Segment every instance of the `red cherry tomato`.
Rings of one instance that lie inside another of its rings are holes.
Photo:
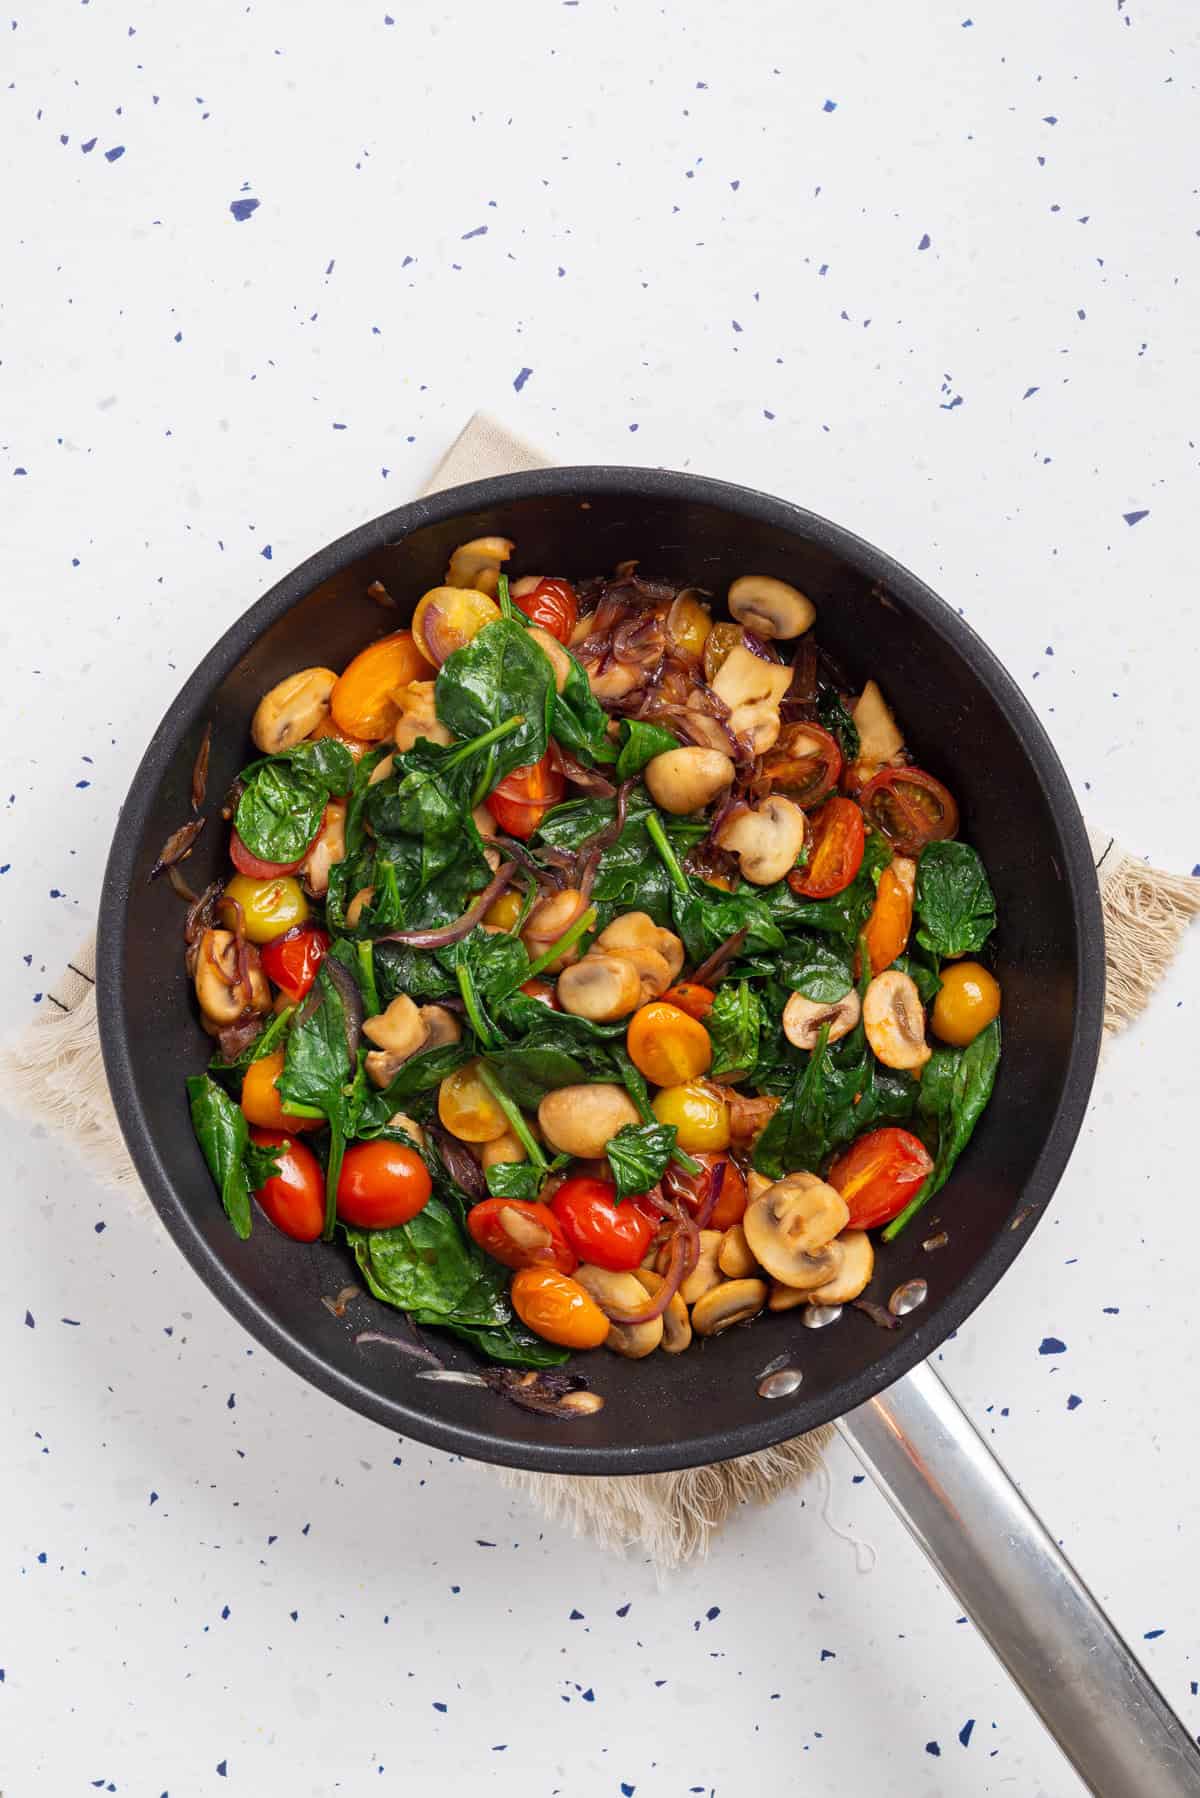
[[[485,802],[499,828],[507,834],[522,840],[531,838],[548,810],[562,800],[566,789],[565,775],[553,764],[551,751],[547,752],[537,763],[514,770],[499,783]]]
[[[535,977],[524,982],[519,989],[522,993],[541,1002],[552,1010],[562,1010],[554,984]]]
[[[549,1206],[536,1202],[494,1197],[475,1204],[467,1214],[467,1228],[475,1242],[496,1260],[514,1269],[537,1265],[551,1265],[566,1274],[572,1274],[578,1259],[569,1245],[560,1222]]]
[[[813,836],[809,859],[806,865],[787,876],[788,884],[797,895],[817,899],[824,899],[838,894],[851,884],[858,872],[864,855],[865,835],[863,812],[853,801],[842,797],[828,799],[812,820]]]
[[[626,1271],[639,1266],[656,1232],[656,1223],[631,1199],[619,1204],[613,1182],[578,1175],[564,1181],[552,1198],[552,1208],[570,1245],[581,1260],[612,1271]]]
[[[542,579],[532,591],[519,597],[513,595],[513,604],[535,624],[564,644],[569,642],[578,618],[578,603],[574,589],[566,580],[548,577]]]
[[[314,926],[300,926],[262,947],[261,954],[262,966],[269,979],[278,987],[289,1001],[296,1003],[305,996],[311,987],[330,944],[330,936],[323,930]]]
[[[337,1215],[342,1222],[365,1228],[389,1228],[406,1223],[425,1207],[432,1193],[432,1181],[424,1163],[415,1150],[396,1142],[381,1140],[354,1144],[346,1149],[337,1187]]]
[[[258,1204],[272,1223],[284,1234],[298,1241],[313,1242],[322,1234],[325,1210],[325,1184],[320,1165],[312,1151],[285,1132],[254,1127],[248,1133],[255,1144],[281,1148],[276,1171],[255,1194]]]
[[[870,1229],[892,1220],[904,1207],[931,1171],[934,1163],[921,1142],[913,1134],[898,1127],[886,1127],[865,1134],[831,1165],[827,1179],[841,1194],[850,1212],[847,1228],[857,1230]]]
[[[235,829],[231,832],[230,849],[231,859],[238,872],[253,879],[270,879],[296,872],[300,867],[304,858],[287,864],[267,861],[251,854]]]
[[[704,1227],[723,1231],[742,1220],[747,1204],[747,1192],[744,1178],[739,1168],[728,1154],[715,1152],[693,1152],[693,1158],[701,1164],[702,1172],[693,1176],[674,1164],[669,1166],[664,1178],[664,1185],[670,1195],[684,1202],[693,1214],[697,1213],[710,1194],[717,1167],[724,1167],[716,1203]]]
[[[862,791],[861,802],[867,821],[886,836],[899,853],[916,857],[928,843],[953,837],[958,829],[959,813],[955,799],[941,782],[919,768],[886,768],[875,776]]]
[[[772,790],[782,793],[803,808],[815,807],[837,786],[843,763],[842,752],[835,738],[820,726],[805,721],[786,725],[776,745],[764,758],[762,774],[770,777]]]

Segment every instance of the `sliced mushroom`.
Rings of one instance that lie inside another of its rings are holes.
[[[512,1130],[506,1130],[503,1135],[482,1145],[480,1160],[485,1171],[492,1166],[503,1163],[519,1163],[528,1160],[528,1154],[525,1146]],[[547,1242],[549,1241],[548,1233],[543,1232]]]
[[[269,985],[262,971],[259,951],[252,944],[242,944],[240,957],[236,935],[228,930],[211,928],[203,933],[198,945],[194,976],[196,996],[205,1020],[215,1026],[222,1027],[235,1023],[247,1012],[267,1012],[271,1007]]]
[[[925,1015],[917,987],[911,977],[898,970],[888,970],[874,977],[868,987],[863,1004],[863,1022],[868,1041],[877,1058],[888,1067],[903,1070],[919,1069],[930,1059],[931,1051],[925,1039]]]
[[[857,990],[852,988],[834,1005],[811,1000],[798,992],[792,993],[785,1006],[782,1016],[782,1025],[785,1036],[795,1047],[809,1051],[814,1049],[821,1030],[827,1022],[829,1026],[828,1044],[842,1040],[858,1024],[862,1009]]]
[[[417,1149],[423,1151],[426,1146],[425,1134],[421,1125],[403,1111],[397,1111],[388,1118],[388,1129],[402,1131]]]
[[[363,913],[373,902],[375,891],[374,886],[367,886],[356,892],[346,909],[346,925],[349,930],[357,928]]]
[[[406,1059],[427,1045],[428,1027],[418,1007],[410,997],[401,993],[393,999],[383,1013],[364,1019],[363,1032],[375,1045],[401,1060]]]
[[[874,1272],[874,1249],[866,1231],[847,1230],[830,1245],[835,1257],[836,1267],[832,1277],[820,1286],[806,1293],[807,1301],[814,1304],[837,1305],[850,1303],[864,1291]]]
[[[716,845],[737,855],[743,876],[755,885],[771,885],[784,878],[794,865],[805,843],[808,825],[804,812],[791,801],[779,795],[771,795],[757,808],[733,808],[713,837]]]
[[[562,694],[569,678],[572,666],[572,660],[558,640],[541,627],[532,626],[527,629],[527,636],[537,643],[544,652],[552,667],[556,692]]]
[[[813,1288],[790,1286],[778,1281],[772,1281],[767,1309],[773,1313],[786,1312],[809,1302]],[[811,1258],[816,1269],[815,1278],[822,1280],[830,1278],[836,1267],[836,1257],[830,1248]]]
[[[596,1083],[562,1087],[546,1095],[538,1106],[538,1120],[544,1139],[554,1151],[585,1159],[599,1158],[604,1155],[610,1140],[626,1124],[636,1124],[641,1121],[639,1112],[623,1086],[607,1083]]]
[[[778,1097],[770,1095],[746,1095],[731,1089],[729,1096],[729,1116],[731,1143],[736,1149],[747,1149],[754,1144],[782,1102]],[[759,1175],[752,1175],[751,1178],[763,1180],[764,1188],[771,1183]]]
[[[573,1277],[595,1300],[607,1316],[612,1308],[623,1312],[634,1311],[645,1305],[645,1290],[633,1273],[613,1271],[584,1263],[576,1269]],[[612,1322],[605,1346],[628,1358],[640,1359],[653,1352],[664,1339],[664,1322],[661,1316],[637,1325]]]
[[[686,1305],[691,1306],[705,1293],[721,1282],[723,1277],[718,1266],[718,1260],[724,1232],[708,1229],[699,1231],[700,1241],[697,1265],[682,1283],[679,1290]]]
[[[338,677],[332,670],[322,667],[311,667],[290,675],[269,690],[260,701],[251,723],[251,736],[256,746],[265,754],[275,754],[292,747],[311,734],[329,714],[331,694]]]
[[[379,784],[390,777],[394,771],[395,763],[395,753],[389,753],[382,758],[372,769],[368,778],[368,786]]]
[[[876,681],[869,679],[851,712],[859,735],[859,754],[857,766],[862,781],[873,777],[883,763],[891,762],[904,748],[904,739]]]
[[[677,979],[683,967],[684,949],[681,939],[672,931],[656,924],[649,914],[636,910],[614,919],[597,937],[594,946],[596,950],[626,954],[636,950],[652,950],[666,961],[669,974],[668,985]]]
[[[762,1310],[768,1299],[768,1284],[760,1278],[744,1278],[727,1281],[712,1289],[696,1302],[692,1309],[691,1320],[694,1333],[703,1336],[715,1335],[736,1324],[749,1321]]]
[[[588,902],[583,893],[575,888],[565,888],[539,901],[532,909],[519,935],[532,961],[536,960],[556,943],[585,910]],[[556,973],[579,958],[582,951],[578,942],[549,962],[547,972]]]
[[[445,574],[445,585],[460,588],[474,588],[494,597],[498,589],[498,576],[501,565],[511,558],[514,546],[511,540],[498,536],[487,536],[474,539],[457,547],[452,553]]]
[[[800,636],[811,627],[816,615],[814,604],[796,588],[777,578],[760,575],[739,577],[729,588],[728,603],[731,615],[749,630],[762,637],[785,640]]]
[[[750,1170],[746,1176],[746,1187],[748,1203],[752,1203],[763,1195],[774,1183],[765,1175],[755,1170]]]
[[[614,1021],[630,1014],[642,1003],[642,979],[638,969],[627,954],[590,953],[581,960],[566,968],[558,978],[557,995],[563,1011],[601,1023]]]
[[[766,703],[777,710],[791,683],[793,670],[790,666],[756,655],[739,642],[729,653],[711,683],[713,690],[733,714],[740,707]],[[736,729],[731,716],[731,727]]]
[[[727,1278],[736,1279],[752,1276],[758,1272],[758,1265],[749,1247],[743,1226],[739,1223],[731,1226],[724,1232],[718,1256],[718,1267]]]
[[[462,1037],[462,1025],[456,1014],[444,1006],[435,1003],[419,1006],[419,1015],[427,1033],[421,1050],[428,1051],[460,1042]]]
[[[332,800],[326,805],[322,827],[316,839],[307,852],[301,866],[304,883],[313,897],[323,897],[327,893],[330,869],[345,859],[346,850],[345,829],[347,806],[342,800]]]
[[[549,1249],[553,1248],[553,1238],[549,1229],[514,1204],[499,1208],[497,1219],[504,1234],[514,1246],[528,1256],[539,1258]],[[486,1160],[487,1151],[485,1147],[484,1156],[484,1166],[490,1165]]]
[[[746,743],[754,755],[763,756],[776,745],[781,731],[781,721],[779,707],[768,700],[758,700],[736,707],[729,715],[728,726],[735,736]]]
[[[644,671],[637,666],[614,660],[602,667],[597,664],[584,664],[590,688],[595,698],[603,703],[612,703],[625,697],[644,681]]]
[[[661,1345],[664,1353],[673,1354],[682,1352],[690,1346],[692,1339],[692,1329],[687,1307],[677,1290],[671,1297],[662,1318],[664,1327]],[[652,1298],[658,1293],[663,1283],[663,1276],[644,1265],[633,1272],[635,1277]]]
[[[832,1272],[827,1262],[814,1266],[814,1258],[845,1228],[850,1210],[838,1191],[807,1171],[797,1171],[778,1182],[747,1207],[742,1222],[749,1248],[763,1268],[776,1280],[799,1287],[818,1286]]]
[[[643,779],[657,806],[673,815],[685,815],[702,809],[732,785],[735,768],[730,757],[715,749],[691,746],[668,751],[651,759],[643,771]]]
[[[437,716],[435,701],[435,682],[417,680],[395,690],[391,698],[400,711],[393,734],[397,749],[403,752],[411,749],[419,738],[444,746],[454,742],[452,734]]]

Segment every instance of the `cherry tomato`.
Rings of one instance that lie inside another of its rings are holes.
[[[550,750],[539,761],[531,765],[515,769],[498,784],[487,800],[487,805],[501,830],[518,839],[527,840],[534,834],[548,810],[562,800],[566,789],[565,775],[554,764]]]
[[[309,735],[308,741],[315,741],[326,738],[334,739],[344,744],[356,762],[373,747],[372,743],[364,739],[352,736],[339,728],[333,717],[329,714]]]
[[[477,1062],[471,1061],[441,1080],[438,1093],[439,1118],[444,1127],[460,1140],[474,1144],[490,1142],[505,1134],[508,1128],[508,1120],[479,1075]]]
[[[843,757],[836,739],[822,727],[806,722],[797,722],[784,727],[776,746],[764,757],[763,774],[770,777],[772,790],[780,792],[802,807],[812,807],[824,800],[837,784],[842,769]]]
[[[241,1094],[241,1108],[249,1123],[263,1128],[292,1133],[321,1128],[323,1120],[295,1117],[285,1112],[276,1082],[284,1067],[285,1053],[282,1048],[251,1063],[245,1070]]]
[[[848,1230],[866,1230],[888,1222],[900,1212],[931,1171],[934,1163],[921,1142],[907,1130],[889,1126],[865,1134],[834,1162],[827,1176],[828,1183],[838,1190],[849,1209]]]
[[[235,829],[231,832],[230,857],[239,873],[255,880],[268,880],[295,873],[300,867],[304,858],[285,864],[266,861],[251,854]]]
[[[664,1177],[664,1185],[672,1197],[682,1200],[695,1215],[708,1198],[718,1168],[723,1168],[717,1201],[705,1227],[723,1231],[742,1220],[747,1204],[747,1189],[741,1170],[728,1154],[700,1153],[693,1157],[701,1163],[702,1173],[693,1176],[674,1164],[670,1165]]]
[[[292,1003],[296,1003],[306,995],[312,986],[330,944],[329,934],[318,926],[299,926],[265,946],[262,952],[262,966],[268,977]]]
[[[702,1081],[697,1080],[660,1089],[652,1101],[652,1108],[659,1123],[676,1125],[678,1147],[691,1155],[701,1151],[718,1151],[726,1148],[730,1140],[730,1104]]]
[[[862,861],[865,847],[864,818],[859,806],[847,798],[835,797],[828,800],[812,820],[813,838],[809,860],[804,868],[796,870],[787,876],[788,884],[797,895],[822,900],[842,892],[855,879]]]
[[[570,1246],[582,1261],[613,1271],[627,1271],[639,1266],[656,1232],[656,1223],[631,1201],[618,1202],[613,1182],[581,1176],[566,1179],[555,1192],[550,1205]]]
[[[430,662],[440,667],[452,653],[470,643],[478,633],[501,617],[500,607],[487,594],[477,589],[441,586],[426,593],[418,603],[413,616],[413,633],[419,650]]]
[[[668,989],[663,995],[663,1002],[675,1007],[689,1016],[703,1022],[712,1011],[715,995],[712,988],[690,981],[683,981]]]
[[[866,928],[866,936],[872,976],[889,968],[906,947],[912,923],[916,865],[910,858],[897,856],[881,874],[874,904]]]
[[[395,690],[418,680],[430,679],[434,671],[410,630],[399,630],[367,646],[350,662],[332,689],[330,703],[333,720],[340,732],[357,739],[376,742],[391,735],[401,712],[392,696]]]
[[[337,1185],[337,1215],[342,1222],[364,1228],[390,1228],[407,1223],[425,1207],[432,1193],[432,1181],[423,1161],[414,1149],[392,1141],[380,1140],[353,1144],[346,1149]]]
[[[251,1128],[250,1137],[257,1145],[281,1148],[276,1171],[255,1194],[258,1203],[271,1222],[294,1241],[314,1242],[322,1234],[325,1210],[325,1182],[320,1166],[311,1150],[281,1130]]]
[[[578,619],[578,603],[574,588],[565,580],[546,576],[530,592],[512,596],[514,605],[529,619],[563,644],[568,644]]]
[[[523,982],[519,990],[524,994],[537,1000],[553,1010],[562,1010],[555,986],[549,982],[535,977]]]
[[[558,1218],[548,1205],[536,1202],[494,1197],[475,1204],[467,1214],[467,1227],[474,1241],[497,1261],[513,1269],[536,1265],[551,1265],[566,1275],[574,1271],[578,1258],[570,1247]]]
[[[935,998],[932,1013],[933,1030],[943,1041],[964,1048],[997,1016],[1000,1008],[1001,990],[993,975],[976,961],[959,961],[945,968],[941,974],[942,985]]]
[[[268,879],[254,879],[244,874],[236,874],[225,884],[223,899],[240,905],[246,938],[257,946],[269,944],[307,921],[309,910],[308,903],[299,881],[288,875],[275,876]],[[226,917],[226,922],[234,915],[231,911]]]
[[[704,1025],[674,1005],[659,1001],[641,1006],[633,1015],[627,1028],[626,1046],[630,1057],[640,1072],[654,1085],[667,1087],[691,1080],[707,1072],[712,1062],[712,1042]]]
[[[520,1269],[514,1276],[511,1287],[512,1305],[521,1321],[542,1338],[571,1349],[581,1350],[598,1347],[605,1341],[610,1329],[609,1319],[586,1290],[570,1277],[549,1266],[539,1265]]]
[[[861,795],[862,808],[868,822],[886,836],[899,853],[916,857],[928,843],[953,837],[958,829],[959,813],[955,799],[941,782],[920,768],[885,768],[865,786]]]

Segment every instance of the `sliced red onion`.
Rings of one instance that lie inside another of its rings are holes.
[[[562,876],[557,865],[549,870],[541,866],[524,843],[502,835],[483,834],[481,839],[486,847],[496,849],[505,857],[515,862],[539,884],[548,882],[558,888],[562,885]],[[563,856],[563,862],[569,864],[574,858]]]
[[[695,1212],[695,1223],[698,1231],[704,1229],[708,1224],[715,1210],[723,1188],[728,1162],[721,1159],[711,1171],[706,1195]]]
[[[567,778],[584,793],[594,797],[612,797],[617,789],[613,782],[597,771],[582,764],[558,745],[558,758],[562,771]]]
[[[442,1161],[452,1179],[473,1201],[488,1198],[486,1177],[479,1163],[462,1142],[455,1138],[439,1124],[427,1123],[424,1127],[428,1135],[432,1137]]]
[[[711,985],[715,977],[727,963],[739,953],[745,942],[749,933],[748,927],[744,926],[724,941],[688,978],[693,982],[700,985]]]
[[[210,720],[205,729],[193,766],[191,780],[191,799],[193,810],[199,812],[203,805],[206,795],[212,732],[212,724]]]
[[[572,860],[573,866],[578,864],[581,857],[589,856],[598,851],[602,853],[616,842],[625,827],[629,795],[641,776],[636,776],[624,781],[616,791],[616,808],[613,820],[582,841]]]
[[[184,923],[184,935],[186,943],[193,945],[198,942],[206,930],[212,927],[216,905],[223,891],[223,882],[215,881],[209,885],[191,906]]]
[[[690,1219],[681,1217],[671,1239],[668,1263],[658,1292],[648,1295],[646,1305],[626,1310],[608,1303],[603,1308],[612,1322],[624,1325],[635,1325],[651,1322],[665,1313],[672,1298],[694,1267],[698,1257],[699,1233],[697,1225]]]
[[[759,659],[779,664],[780,659],[772,643],[754,633],[743,629],[741,640],[742,646]]]
[[[863,1298],[858,1298],[852,1301],[853,1306],[863,1312],[880,1327],[889,1330],[898,1329],[900,1320],[894,1316],[883,1306]]]
[[[170,835],[164,844],[147,878],[152,881],[157,878],[167,869],[187,856],[204,828],[207,819],[202,817],[190,820]]]
[[[167,877],[173,891],[190,906],[195,904],[199,897],[191,888],[176,865],[170,865],[167,870]]]
[[[510,861],[501,864],[490,882],[465,913],[448,925],[434,929],[423,929],[390,932],[374,939],[377,943],[394,941],[418,948],[435,949],[448,946],[465,938],[482,918],[491,904],[509,885],[516,871],[515,863]]]
[[[349,1067],[352,1073],[356,1065],[358,1049],[361,1042],[364,1017],[364,1006],[361,992],[357,982],[347,968],[333,955],[324,958],[322,965],[326,970],[342,1001],[346,1043]]]
[[[440,1369],[443,1364],[438,1356],[424,1344],[376,1331],[364,1331],[355,1335],[353,1339],[356,1346],[372,1344],[380,1344],[414,1356]]]

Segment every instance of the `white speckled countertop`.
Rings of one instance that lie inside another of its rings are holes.
[[[3,1021],[18,1026],[91,921],[114,814],[153,724],[204,649],[272,579],[328,539],[409,496],[473,409],[488,406],[560,459],[678,465],[767,487],[838,519],[895,553],[962,609],[1007,662],[1048,725],[1092,817],[1150,860],[1187,872],[1200,856],[1200,825],[1179,736],[1196,684],[1196,13],[1184,0],[987,0],[900,8],[888,0],[760,0],[754,7],[531,0],[519,9],[413,0],[205,0],[14,0],[1,31],[0,420]],[[329,1402],[249,1343],[159,1233],[89,1182],[64,1148],[3,1121],[8,1220],[1,1273],[0,1788],[8,1798],[480,1792],[503,1798],[741,1798],[752,1793],[1071,1797],[1082,1789],[845,1452],[831,1455],[831,1515],[877,1547],[871,1574],[821,1519],[819,1491],[738,1520],[709,1561],[657,1591],[652,1574],[544,1527],[485,1470],[398,1440]],[[1052,1212],[1009,1277],[945,1352],[941,1368],[1186,1718],[1200,1731],[1194,1292],[1194,1015],[1200,942],[1193,940],[1151,1011],[1107,1053],[1089,1119]]]

